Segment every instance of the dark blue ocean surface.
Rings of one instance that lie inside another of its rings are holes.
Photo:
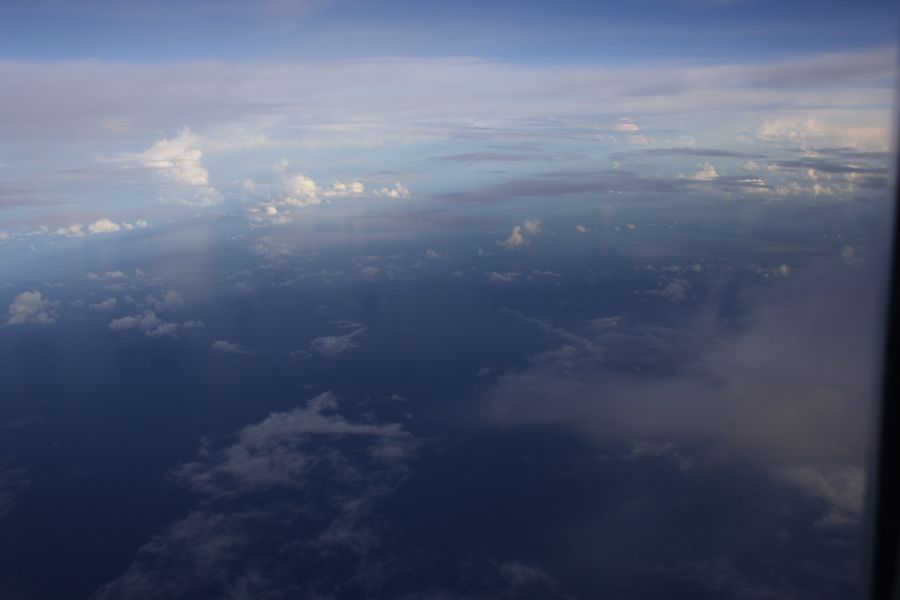
[[[884,204],[873,198],[817,206],[752,202],[707,205],[692,197],[607,200],[584,194],[566,201],[525,198],[511,221],[489,203],[471,206],[437,198],[433,208],[347,213],[324,205],[285,224],[249,224],[242,214],[200,215],[107,236],[61,237],[39,247],[15,240],[3,247],[2,299],[11,308],[0,339],[0,587],[4,598],[849,598],[858,589],[866,441],[880,318]]]

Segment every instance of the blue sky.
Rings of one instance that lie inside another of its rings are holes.
[[[276,1],[248,4],[240,2],[161,2],[124,5],[116,2],[53,2],[5,3],[0,50],[6,59],[52,60],[91,59],[146,62],[209,59],[243,60],[258,59],[290,60],[382,56],[478,56],[537,63],[605,61],[613,64],[685,58],[697,60],[743,60],[759,57],[871,47],[894,42],[898,12],[895,3],[889,1],[843,2],[776,2],[769,0],[643,0],[632,2],[466,2],[438,3],[335,0]]]

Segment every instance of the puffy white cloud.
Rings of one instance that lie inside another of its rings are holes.
[[[28,323],[50,324],[55,322],[56,314],[53,309],[54,303],[44,298],[40,291],[27,291],[19,294],[9,306],[8,312],[9,317],[5,325],[18,325]]]
[[[325,188],[322,193],[327,197],[355,197],[360,196],[366,191],[363,183],[356,181],[347,184],[340,181],[336,181],[330,188]]]
[[[163,179],[182,187],[187,195],[182,194],[173,201],[196,206],[212,206],[220,203],[222,198],[218,191],[210,185],[208,172],[202,165],[203,154],[199,147],[203,140],[185,127],[177,137],[158,140],[137,157],[142,165],[157,172]]]
[[[529,243],[528,236],[536,235],[542,231],[541,221],[537,219],[526,219],[519,225],[514,226],[508,238],[502,241],[496,242],[507,250],[514,250],[523,247]]]
[[[714,166],[708,162],[704,162],[700,170],[689,176],[683,175],[683,174],[678,177],[701,181],[711,181],[717,179],[720,175]]]
[[[512,250],[524,246],[527,242],[522,232],[521,226],[517,225],[513,229],[509,237],[505,240],[498,243],[508,250]]]
[[[177,183],[194,186],[209,186],[209,173],[202,165],[201,161],[203,154],[198,147],[202,140],[186,127],[177,137],[159,140],[141,154],[142,164],[146,167],[158,170],[163,177]]]
[[[398,181],[391,187],[387,187],[374,191],[375,195],[397,199],[410,197],[411,193],[407,187]]]
[[[210,345],[210,350],[216,352],[239,354],[250,354],[251,352],[238,343],[226,341],[227,340],[216,340]]]
[[[297,207],[303,207],[321,204],[322,198],[319,187],[315,181],[311,178],[306,176],[301,173],[297,173],[287,178],[285,183],[287,194],[282,200],[286,205]]]
[[[576,225],[575,227],[575,231],[579,233],[586,233],[590,232],[590,229],[585,226],[581,225]]]
[[[80,238],[88,234],[93,235],[117,232],[121,230],[133,230],[137,228],[146,228],[148,224],[147,220],[139,219],[133,224],[126,222],[117,223],[109,219],[104,217],[85,226],[80,223],[76,223],[55,229],[53,233],[60,236]]]
[[[366,331],[366,327],[359,327],[345,335],[339,336],[323,336],[315,338],[310,344],[311,350],[326,358],[334,358],[350,350],[359,346],[357,339],[365,335]]]
[[[94,234],[107,233],[119,231],[122,227],[118,224],[113,222],[107,218],[103,218],[89,225],[88,230],[90,234]]]

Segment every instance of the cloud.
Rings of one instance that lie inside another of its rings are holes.
[[[506,273],[492,272],[489,276],[489,281],[492,283],[515,283],[518,279],[521,274],[513,272]]]
[[[336,181],[330,188],[326,188],[322,193],[327,197],[357,197],[363,195],[365,191],[365,186],[360,181],[353,181],[349,183],[344,183],[340,181]]]
[[[359,346],[358,339],[366,334],[366,328],[361,326],[342,336],[323,336],[313,339],[310,345],[310,349],[320,355],[327,358],[335,358],[340,355]]]
[[[540,233],[542,229],[540,220],[534,219],[526,219],[519,225],[514,226],[509,237],[502,241],[496,242],[501,246],[507,250],[515,250],[521,248],[529,243],[529,237]]]
[[[636,123],[632,119],[627,117],[624,117],[610,127],[615,131],[620,132],[636,132],[640,129]]]
[[[117,306],[118,302],[117,298],[111,297],[98,303],[88,305],[91,310],[105,311],[114,309]]]
[[[250,354],[251,352],[238,343],[231,342],[223,340],[216,340],[210,345],[210,350],[216,352],[239,354]]]
[[[9,317],[5,325],[18,325],[28,323],[49,324],[54,323],[57,315],[53,309],[54,303],[44,298],[40,291],[27,291],[19,294],[9,306],[8,312]]]
[[[402,198],[409,198],[411,193],[408,188],[398,181],[394,183],[393,187],[380,189],[375,191],[375,195],[380,196],[397,199]]]
[[[149,148],[137,156],[138,161],[145,167],[154,171],[163,179],[176,185],[184,190],[174,201],[194,206],[206,207],[221,204],[222,198],[218,191],[210,185],[209,174],[202,164],[203,152],[199,149],[202,139],[185,127],[177,137],[158,140]]]
[[[107,327],[114,331],[139,330],[144,332],[147,337],[155,338],[166,337],[174,338],[178,335],[181,325],[176,323],[167,322],[161,319],[152,311],[147,311],[139,315],[122,317],[112,320]]]
[[[525,232],[529,235],[535,235],[542,232],[541,221],[537,219],[527,219],[522,222],[522,227]]]
[[[113,222],[107,218],[103,218],[89,225],[88,230],[90,234],[108,233],[118,231],[122,228],[120,225]]]
[[[203,442],[195,458],[172,470],[172,479],[202,495],[202,501],[183,518],[170,524],[144,545],[126,571],[94,593],[92,599],[187,597],[209,594],[230,598],[307,598],[367,596],[375,589],[371,575],[381,572],[380,558],[393,550],[380,539],[381,522],[374,511],[406,478],[418,441],[398,423],[357,422],[341,416],[336,395],[326,392],[291,410],[271,413],[265,418],[241,429],[227,440]]]
[[[76,223],[55,229],[54,233],[61,236],[68,237],[80,238],[86,235],[93,235],[117,232],[121,230],[133,230],[137,228],[143,229],[148,226],[147,220],[139,219],[133,224],[126,222],[116,223],[107,218],[102,218],[87,225],[86,227],[80,223]]]
[[[686,178],[698,181],[712,181],[720,177],[720,175],[714,166],[708,162],[704,162],[700,170],[689,176],[681,175],[679,177],[686,177]]]
[[[575,227],[575,231],[579,233],[586,233],[590,232],[590,229],[582,225],[576,225]]]
[[[692,288],[690,282],[684,279],[678,278],[673,279],[664,279],[657,282],[660,289],[648,292],[662,297],[672,302],[681,302],[688,298]]]
[[[178,292],[174,290],[167,290],[163,295],[162,300],[153,295],[146,296],[145,303],[153,307],[156,312],[163,312],[177,310],[184,307],[185,303],[183,296]]]
[[[708,307],[672,329],[621,319],[592,322],[584,334],[564,330],[537,319],[527,319],[557,337],[555,345],[531,358],[529,369],[502,375],[485,400],[485,419],[496,424],[564,427],[599,443],[640,440],[708,447],[714,452],[725,451],[748,460],[777,479],[805,489],[822,504],[821,519],[836,523],[840,517],[858,516],[859,470],[866,462],[869,411],[877,386],[873,369],[879,327],[874,309],[881,301],[880,279],[873,276],[883,265],[870,261],[864,271],[836,260],[819,263],[802,274],[747,287],[740,296],[748,310],[739,329],[723,327],[715,307]]]
[[[320,204],[323,201],[319,187],[315,181],[301,173],[298,173],[286,178],[285,185],[287,189],[287,194],[282,200],[285,205],[296,207],[306,207]]]

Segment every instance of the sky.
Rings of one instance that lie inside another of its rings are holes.
[[[849,598],[862,588],[868,460],[880,355],[896,161],[897,5],[892,2],[816,2],[745,0],[515,3],[507,2],[213,1],[134,3],[0,2],[0,479],[0,596],[11,598],[376,598],[411,600],[566,598]]]

